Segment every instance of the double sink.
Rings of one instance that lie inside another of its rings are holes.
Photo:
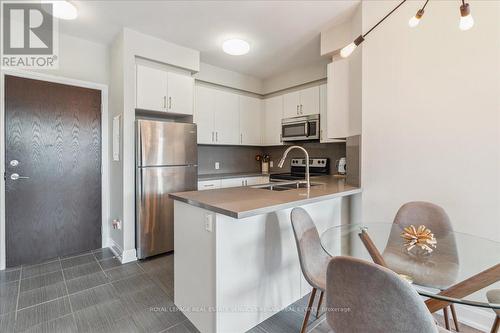
[[[307,183],[304,181],[279,181],[281,182],[276,182],[259,185],[249,186],[252,188],[269,190],[274,191],[284,191],[288,190],[297,189],[307,188]],[[310,187],[321,185],[322,184],[316,183],[310,183]]]

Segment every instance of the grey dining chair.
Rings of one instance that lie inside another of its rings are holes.
[[[329,261],[327,272],[326,301],[327,308],[326,317],[327,323],[335,333],[350,333],[359,332],[382,333],[389,332],[400,333],[432,333],[449,331],[437,326],[433,318],[422,299],[411,285],[389,269],[366,261],[351,257],[338,256]]]
[[[489,290],[486,295],[489,303],[493,303],[497,304],[500,303],[500,289],[492,289],[494,290]],[[500,326],[500,309],[496,309],[498,310],[495,310],[496,316],[492,327],[490,333],[496,333],[498,330]]]
[[[291,222],[296,242],[301,269],[304,276],[307,281],[313,288],[311,293],[309,299],[302,326],[301,333],[305,332],[306,330],[314,300],[318,290],[320,291],[320,295],[317,307],[316,316],[318,318],[326,286],[326,271],[328,263],[331,258],[324,250],[321,245],[319,235],[316,227],[310,215],[302,208],[294,208],[291,213]]]
[[[401,228],[393,228],[390,234],[387,245],[383,253],[384,259],[388,267],[398,273],[410,276],[420,283],[418,284],[430,286],[444,290],[456,282],[459,268],[458,252],[452,226],[449,218],[444,209],[437,205],[427,202],[416,201],[406,203],[398,210],[393,223],[401,226]],[[433,232],[438,242],[431,256],[416,256],[411,254],[402,247],[401,230],[411,225],[417,226],[424,225]],[[455,328],[458,333],[459,330],[459,324],[453,302],[450,307]],[[446,306],[443,310],[446,329],[450,328],[448,316],[448,309]]]

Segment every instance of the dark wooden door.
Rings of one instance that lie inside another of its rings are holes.
[[[101,247],[101,92],[96,90],[12,76],[5,76],[5,116],[6,154],[5,158],[6,210],[6,254],[7,266],[37,263],[48,259],[89,250]]]

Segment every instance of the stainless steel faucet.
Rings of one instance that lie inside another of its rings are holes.
[[[299,149],[303,151],[305,155],[306,163],[305,178],[306,176],[306,187],[310,189],[310,182],[309,163],[309,155],[307,151],[307,150],[300,146],[292,146],[285,150],[281,159],[279,163],[278,162],[278,167],[281,168],[283,167],[284,163],[289,152],[294,149]]]

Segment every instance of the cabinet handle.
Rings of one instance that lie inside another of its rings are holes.
[[[280,142],[282,143],[283,142],[282,138],[282,134],[280,132]]]
[[[218,132],[217,131],[215,132],[216,142],[218,142]]]
[[[240,133],[240,144],[242,144],[242,133]]]
[[[245,180],[245,186],[248,186],[248,180]]]
[[[297,112],[296,112],[298,116],[299,114],[299,105],[297,105]]]
[[[166,108],[166,96],[164,96],[163,99],[163,108]]]
[[[300,114],[303,114],[303,106],[304,105],[300,104]]]
[[[169,109],[173,108],[172,107],[172,99],[173,98],[169,97]]]
[[[215,185],[213,184],[207,184],[202,186],[206,187],[212,187]]]
[[[214,142],[214,133],[212,130],[212,140],[210,141]]]

